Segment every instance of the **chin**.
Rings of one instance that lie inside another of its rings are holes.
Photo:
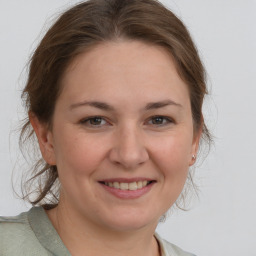
[[[113,230],[120,231],[127,231],[125,232],[134,231],[140,229],[148,228],[151,229],[152,227],[153,231],[156,227],[161,216],[149,216],[148,213],[144,212],[135,212],[133,211],[129,212],[125,211],[127,212],[120,212],[111,216],[108,222],[108,224]]]

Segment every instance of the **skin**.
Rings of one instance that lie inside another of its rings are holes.
[[[56,103],[51,131],[31,113],[30,119],[38,138],[42,154],[46,162],[52,165],[57,165],[61,187],[59,205],[54,209],[46,212],[66,246],[73,255],[83,255],[84,251],[89,255],[159,255],[158,245],[154,237],[154,232],[159,219],[175,202],[181,192],[187,177],[189,168],[194,162],[191,156],[197,153],[200,132],[194,132],[188,87],[177,73],[172,57],[162,48],[135,41],[120,41],[101,44],[90,51],[80,55],[71,64],[65,73],[62,82],[63,89]],[[99,181],[116,178],[139,178],[146,178],[155,181],[150,190],[141,197],[133,199],[118,198],[105,190]],[[89,103],[99,101],[102,105]],[[102,119],[88,119],[96,116]]]

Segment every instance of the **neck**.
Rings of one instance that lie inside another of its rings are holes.
[[[102,228],[98,223],[92,223],[78,215],[67,207],[62,207],[61,203],[57,207],[46,212],[62,240],[72,256],[83,255],[85,251],[88,256],[92,255],[105,256],[133,256],[137,255],[144,256],[159,256],[160,254],[158,244],[154,236],[154,232],[157,224],[155,224],[150,227],[143,227],[139,229],[125,231]]]

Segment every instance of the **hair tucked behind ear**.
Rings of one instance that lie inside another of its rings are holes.
[[[204,69],[195,47],[187,30],[183,24],[171,11],[166,9],[160,2],[153,0],[91,0],[77,5],[63,13],[47,32],[33,54],[30,63],[28,79],[22,95],[27,111],[35,114],[39,121],[47,125],[51,130],[52,119],[57,99],[61,92],[61,79],[68,66],[75,57],[83,52],[88,51],[97,45],[107,41],[126,40],[138,40],[150,44],[164,47],[174,58],[179,74],[189,87],[191,104],[195,133],[203,128],[203,138],[209,143],[211,137],[203,121],[202,108],[203,99],[207,92]],[[47,164],[41,157],[37,156],[30,172],[30,176],[23,186],[24,198],[34,205],[44,205],[47,209],[58,205],[60,185],[58,179],[58,167]],[[26,150],[27,142],[36,145],[36,139],[32,128],[27,118],[21,131],[20,140],[20,147]]]

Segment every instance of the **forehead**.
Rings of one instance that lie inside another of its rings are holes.
[[[156,100],[167,95],[176,97],[176,100],[183,100],[189,98],[187,87],[178,74],[172,56],[163,48],[159,46],[151,45],[142,42],[134,41],[123,41],[119,42],[110,42],[101,44],[88,51],[81,54],[71,63],[64,75],[62,81],[63,89],[62,93],[74,100],[79,100],[85,97],[95,98],[100,97],[107,97],[113,100],[125,100],[123,99],[138,97],[138,100],[152,101]]]

